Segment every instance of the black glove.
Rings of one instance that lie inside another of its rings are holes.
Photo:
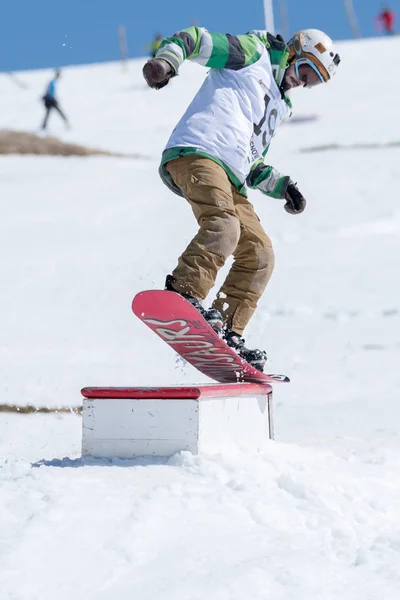
[[[150,60],[144,65],[143,70],[143,75],[147,83],[151,88],[156,89],[160,89],[168,84],[170,78],[174,76],[175,72],[169,63],[163,59],[154,58]]]
[[[288,185],[285,195],[286,202],[284,207],[287,212],[291,214],[299,214],[303,212],[306,206],[306,200],[300,192],[295,183],[291,181]]]

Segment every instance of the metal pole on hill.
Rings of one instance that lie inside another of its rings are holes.
[[[264,0],[264,8],[265,26],[267,31],[274,35],[275,33],[274,17],[273,8],[273,0]]]
[[[288,16],[288,9],[286,0],[280,0],[279,5],[280,29],[280,33],[286,42],[289,40],[290,35],[289,31]]]
[[[361,34],[356,14],[353,3],[353,0],[344,0],[345,8],[352,31],[355,38],[360,38]]]
[[[124,70],[126,70],[127,66],[126,62],[128,57],[127,36],[126,32],[126,28],[124,25],[120,25],[118,29],[118,36],[120,52],[120,56],[122,68]]]
[[[14,72],[8,72],[6,73],[17,86],[22,89],[26,89],[29,87],[26,83],[16,76]]]

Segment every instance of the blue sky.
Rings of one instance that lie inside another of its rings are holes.
[[[146,55],[146,46],[158,31],[166,36],[195,23],[210,30],[233,34],[244,33],[251,29],[264,28],[263,0],[203,0],[196,2],[184,0],[68,0],[14,0],[3,3],[0,27],[0,71],[14,70],[106,61],[118,59],[117,27],[123,23],[127,26],[129,54],[132,58]],[[290,32],[306,27],[322,28],[335,39],[351,38],[351,32],[346,16],[343,0],[285,0],[288,10]],[[374,18],[382,6],[382,2],[375,0],[353,0],[363,37],[375,35]],[[396,12],[400,14],[400,0],[387,2]],[[275,0],[275,19],[279,27],[279,1]]]

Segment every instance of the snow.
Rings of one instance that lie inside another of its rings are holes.
[[[400,407],[400,334],[399,253],[400,209],[397,203],[400,128],[391,56],[399,52],[399,39],[342,42],[340,70],[331,85],[292,93],[297,122],[282,126],[270,150],[270,162],[297,181],[309,204],[302,216],[288,216],[281,204],[254,192],[249,195],[276,250],[276,271],[245,336],[253,344],[268,349],[270,371],[288,373],[293,383],[274,387],[277,439],[256,456],[238,454],[195,456],[183,453],[168,460],[100,461],[80,459],[80,417],[74,414],[20,416],[0,412],[0,582],[3,600],[95,599],[232,600],[303,600],[395,600],[400,588]],[[197,65],[184,64],[181,76],[159,93],[146,88],[140,76],[142,61],[136,60],[125,74],[118,63],[67,68],[60,83],[60,98],[74,128],[66,132],[55,114],[50,122],[51,133],[68,140],[108,150],[140,154],[142,159],[19,157],[0,157],[0,310],[2,317],[0,343],[0,404],[77,407],[81,402],[79,389],[86,385],[164,385],[207,381],[190,366],[185,366],[134,317],[129,306],[135,292],[160,287],[197,227],[187,205],[163,186],[157,175],[159,155],[170,132],[206,73]],[[5,75],[0,76],[0,127],[35,130],[43,117],[39,99],[50,74],[49,70],[18,74],[30,87],[21,90]],[[319,145],[332,150],[308,152]],[[308,122],[301,116],[316,116]]]

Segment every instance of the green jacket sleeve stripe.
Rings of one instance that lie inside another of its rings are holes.
[[[193,57],[192,61],[193,60],[199,64],[206,66],[211,56],[213,49],[213,39],[210,33],[206,31],[204,31],[201,37],[199,47],[199,51],[197,55]]]
[[[229,52],[228,59],[224,67],[233,70],[238,70],[242,69],[245,65],[246,59],[245,53],[243,48],[241,42],[237,36],[233,36],[229,34],[226,34],[229,46]]]
[[[180,66],[183,62],[185,58],[185,52],[182,41],[177,39],[176,43],[173,38],[167,38],[163,40],[163,41],[159,49],[156,54],[156,58],[161,58],[167,61],[173,68],[176,74],[178,71]]]
[[[261,44],[258,40],[254,35],[238,35],[237,37],[240,42],[244,52],[245,56],[245,67],[249,66],[257,62],[261,55],[262,51]]]
[[[261,54],[257,37],[253,35],[245,35],[233,36],[229,34],[211,33],[204,29],[194,26],[176,33],[170,38],[165,38],[162,42],[156,56],[164,59],[172,65],[176,72],[185,59],[190,59],[209,68],[226,68],[234,70],[239,70],[254,63],[260,58]]]
[[[259,190],[263,193],[271,197],[281,199],[285,198],[286,191],[290,181],[290,177],[280,174],[274,167],[264,164],[262,159],[261,159],[255,163],[246,179],[246,183],[250,188]]]
[[[174,38],[178,38],[182,40],[184,46],[185,54],[185,58],[189,57],[194,53],[195,47],[196,45],[195,40],[191,34],[184,30],[174,34]]]
[[[226,66],[229,56],[229,42],[226,34],[211,33],[210,35],[212,40],[212,50],[211,55],[205,66],[212,68],[223,68]]]

